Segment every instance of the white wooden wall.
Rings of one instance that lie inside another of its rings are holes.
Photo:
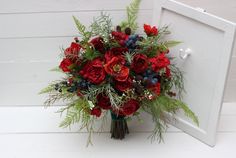
[[[59,108],[56,106],[46,110],[42,108],[42,103],[45,97],[37,95],[41,88],[47,85],[50,81],[59,77],[58,73],[54,73],[47,71],[58,64],[60,50],[60,46],[68,46],[77,32],[73,22],[72,15],[77,16],[84,24],[89,25],[92,17],[98,15],[103,10],[109,12],[112,17],[115,24],[119,23],[125,16],[125,8],[132,0],[0,0],[0,157],[59,157],[83,157],[80,153],[88,155],[84,157],[97,157],[88,150],[79,150],[77,146],[83,146],[87,136],[76,134],[77,128],[70,130],[57,128],[60,120],[59,115],[54,113]],[[204,8],[209,12],[236,22],[236,0],[178,0],[194,6]],[[132,123],[130,128],[139,133],[143,133],[138,136],[132,133],[129,140],[139,151],[131,150],[140,153],[135,156],[138,157],[149,156],[144,153],[156,154],[152,152],[159,148],[159,155],[169,155],[170,157],[177,154],[168,153],[164,144],[157,147],[153,146],[145,139],[148,134],[144,133],[151,124],[144,124],[139,127],[136,123]],[[187,152],[188,145],[197,147],[192,150],[197,151],[201,146],[205,153],[213,152],[194,139],[189,137],[172,126],[167,133],[167,140],[166,146],[171,146],[177,149],[173,151],[179,152],[179,143],[183,138],[188,144],[185,148]],[[236,120],[235,104],[226,104],[222,115],[219,133],[229,133],[236,130],[235,124],[232,120]],[[107,139],[108,133],[103,136],[96,137],[94,141],[97,146],[93,152],[102,155],[105,147],[111,151],[107,154],[113,154],[112,146],[119,148],[124,154],[129,146],[129,145]],[[232,58],[231,69],[226,91],[225,102],[236,102],[236,50]],[[152,19],[153,0],[143,0],[141,6],[138,20],[141,29],[143,23],[151,23]],[[229,150],[228,146],[219,146],[217,152],[212,154],[216,156],[224,155],[221,151],[225,151]],[[222,134],[226,142],[230,145],[234,145],[230,138],[236,139],[236,134],[231,136]],[[144,143],[149,149],[137,147],[139,143]],[[182,151],[179,155],[185,155]],[[37,151],[37,155],[33,152]]]

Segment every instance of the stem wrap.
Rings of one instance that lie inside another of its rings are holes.
[[[111,134],[111,138],[118,139],[124,139],[126,134],[130,133],[129,132],[127,122],[124,116],[119,116],[115,114],[111,111],[111,119],[112,117],[111,124],[111,128],[110,132]]]

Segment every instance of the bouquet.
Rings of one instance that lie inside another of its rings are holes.
[[[111,19],[109,15],[102,12],[100,16],[94,19],[91,25],[87,29],[75,16],[73,18],[78,29],[80,37],[76,37],[69,47],[63,50],[62,54],[63,58],[58,67],[53,70],[65,73],[63,78],[53,82],[47,87],[40,92],[43,93],[48,93],[48,99],[44,102],[47,106],[51,105],[57,101],[62,100],[66,102],[66,106],[58,111],[62,113],[65,112],[65,119],[61,122],[60,127],[68,127],[75,123],[80,123],[81,129],[86,129],[89,133],[89,139],[95,130],[94,122],[101,121],[103,127],[105,118],[110,115],[111,117],[111,138],[118,139],[123,139],[129,132],[127,121],[133,117],[141,119],[139,116],[141,112],[145,112],[151,115],[155,126],[152,133],[151,138],[161,141],[163,132],[166,130],[169,120],[165,113],[175,114],[180,109],[198,125],[198,120],[194,113],[190,110],[186,104],[181,101],[181,94],[184,89],[182,71],[171,61],[175,60],[169,55],[169,48],[181,42],[175,41],[165,41],[164,36],[171,33],[168,30],[168,26],[158,28],[147,24],[143,24],[144,35],[135,33],[138,27],[136,22],[140,0],[134,0],[127,8],[127,19],[121,22],[119,26],[113,27]],[[88,143],[91,143],[90,138]]]

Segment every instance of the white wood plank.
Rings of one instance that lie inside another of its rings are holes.
[[[45,0],[23,0],[19,1],[11,0],[1,0],[0,3],[0,14],[14,13],[43,12],[74,11],[78,11],[99,10],[120,10],[120,9],[124,10],[127,5],[132,1],[130,0],[124,0],[120,1],[112,0],[104,0],[100,1],[94,0],[89,0],[85,1],[83,0],[69,0],[71,1],[65,0],[49,0],[51,1]],[[143,0],[141,3],[140,8],[143,9],[151,9],[153,0]]]
[[[18,63],[1,63],[0,66],[0,71],[2,76],[6,76],[0,79],[1,85],[9,84],[10,85],[13,83],[19,84],[22,83],[32,83],[49,82],[60,79],[63,75],[62,73],[55,72],[49,71],[53,68],[54,68],[60,64],[60,63],[59,59],[58,62],[38,62]]]
[[[79,127],[77,124],[71,127],[71,129],[63,129],[58,127],[59,123],[64,119],[64,114],[61,118],[59,113],[55,113],[61,108],[58,106],[54,106],[46,109],[39,106],[33,107],[0,107],[0,122],[1,126],[0,130],[0,134],[15,133],[64,133],[77,132],[79,131]],[[221,117],[218,131],[223,132],[236,132],[236,126],[235,122],[236,120],[236,104],[224,104],[223,109],[223,113]],[[145,122],[141,123],[135,118],[129,122],[129,128],[131,132],[144,132],[151,131],[153,127],[152,120],[148,114],[142,113],[141,119]],[[108,116],[107,121],[107,125],[104,129],[106,132],[109,131],[110,123],[110,116]],[[169,127],[167,132],[177,132],[181,131],[171,126]],[[101,126],[101,121],[96,122],[96,127],[97,129]],[[82,131],[85,132],[87,131]]]
[[[91,24],[94,16],[97,16],[101,13],[98,11],[92,11],[88,12],[75,12],[55,13],[51,13],[29,14],[13,14],[15,15],[10,14],[4,15],[6,14],[0,16],[1,26],[0,34],[0,38],[13,38],[32,37],[65,36],[74,36],[77,34],[77,30],[72,19],[72,15],[76,16],[81,22],[87,26]],[[138,21],[140,29],[141,30],[144,23],[151,23],[152,15],[152,10],[141,10],[139,14]],[[114,26],[120,23],[124,19],[127,17],[125,11],[109,11],[109,13],[113,19]]]
[[[38,94],[42,88],[46,87],[49,84],[47,83],[26,83],[24,84],[20,83],[17,83],[13,84],[3,84],[1,85],[0,98],[0,106],[32,106],[43,105],[43,103],[46,98],[46,96],[44,95],[38,95]]]
[[[28,62],[31,60],[36,61],[34,60],[43,61],[48,60],[48,61],[57,59],[58,57],[61,52],[60,47],[66,48],[70,46],[70,43],[74,41],[73,37],[59,37],[57,38],[36,38],[6,39],[0,39],[0,44],[1,42],[0,49],[1,51],[0,62],[14,61],[17,62]]]
[[[197,158],[201,157],[206,158],[210,157],[219,158],[225,157],[230,158],[235,158],[236,154],[235,147],[236,137],[236,133],[218,133],[218,140],[216,146],[212,148],[206,145],[186,134],[182,133],[169,133],[164,136],[165,143],[158,144],[158,142],[150,143],[150,140],[146,139],[148,135],[147,133],[132,133],[127,136],[125,140],[117,141],[109,138],[109,134],[93,135],[93,140],[94,146],[87,148],[85,146],[86,144],[87,134],[37,134],[15,135],[0,135],[0,145],[1,151],[0,156],[6,158],[33,158],[42,158],[40,157],[49,158],[55,157],[60,158],[76,158],[80,157],[87,158],[111,158],[109,157],[117,158],[124,157],[122,158],[134,157],[138,158],[149,157],[154,157],[169,158],[177,157],[186,158]]]
[[[63,120],[64,116],[60,117],[60,113],[56,113],[62,106],[56,106],[45,109],[45,108],[38,106],[33,107],[0,107],[0,124],[2,125],[0,129],[0,134],[15,133],[58,133],[56,132],[62,133],[79,132],[79,124],[72,125],[70,130],[69,128],[64,129],[59,127],[60,122]],[[153,128],[153,124],[149,115],[143,113],[142,116],[144,123],[140,123],[137,119],[134,119],[127,124],[129,124],[129,128],[131,132],[142,132],[149,131]],[[108,132],[110,129],[110,114],[107,118],[107,123],[104,128],[104,132]],[[95,126],[96,131],[100,131],[101,124],[101,120],[96,122]],[[178,132],[179,130],[170,125],[169,132]],[[84,130],[80,132],[87,132]]]

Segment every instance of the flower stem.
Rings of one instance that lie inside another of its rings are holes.
[[[110,132],[111,134],[111,138],[123,140],[121,139],[124,139],[126,134],[130,134],[129,133],[127,122],[124,116],[119,116],[115,114],[111,111],[111,115],[112,119],[111,124],[111,128]]]

